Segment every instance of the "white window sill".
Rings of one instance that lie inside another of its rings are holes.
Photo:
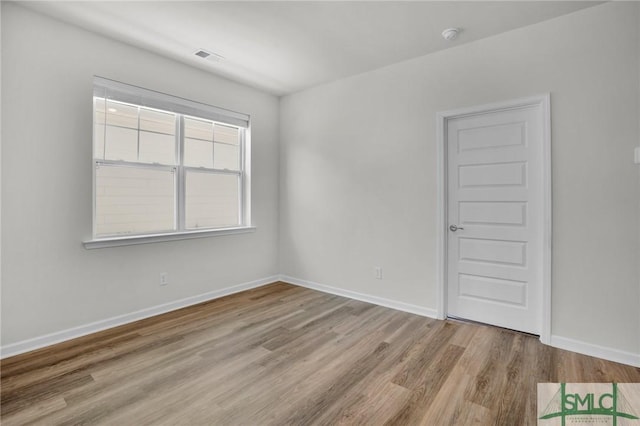
[[[256,227],[252,226],[228,228],[202,230],[162,234],[155,234],[132,236],[128,236],[110,237],[95,239],[83,242],[85,249],[94,249],[121,246],[125,246],[170,241],[200,238],[236,234],[255,232]]]

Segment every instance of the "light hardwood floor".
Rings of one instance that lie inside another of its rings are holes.
[[[138,425],[285,425],[329,424],[398,425],[536,425],[536,386],[538,382],[640,382],[640,369],[548,347],[534,337],[487,326],[435,320],[282,283],[277,283],[88,336],[1,361],[1,425],[30,424],[62,425],[79,424]]]

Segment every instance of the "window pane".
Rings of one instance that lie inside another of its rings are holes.
[[[106,115],[105,117],[106,106],[105,104],[106,102],[104,98],[94,97],[94,119],[96,124],[105,124]]]
[[[99,159],[104,159],[104,143],[105,125],[104,127],[105,120],[106,102],[104,98],[94,97],[94,134],[93,138],[94,148],[94,158]]]
[[[109,125],[125,127],[136,129],[138,128],[138,107],[113,101],[107,101],[107,124]]]
[[[99,165],[96,170],[96,232],[97,236],[125,234],[148,233],[174,230],[175,179],[173,171],[144,168]]]
[[[239,147],[235,145],[231,145],[219,143],[214,143],[214,169],[226,169],[235,171],[239,170]]]
[[[188,229],[205,228],[213,228],[239,225],[239,179],[238,175],[232,175],[187,171],[186,176],[185,210],[186,216],[185,224]]]
[[[138,131],[134,129],[130,129],[121,127],[116,127],[108,125],[106,129],[106,140],[105,159],[113,160],[132,161],[137,161],[137,145]]]
[[[140,129],[143,130],[172,135],[175,135],[175,128],[176,124],[175,119],[175,114],[161,112],[144,108],[140,108]]]
[[[190,139],[184,138],[184,165],[191,167],[200,167],[213,168],[213,143],[196,139]]]
[[[175,136],[157,133],[142,131],[140,131],[140,135],[139,157],[138,162],[155,163],[170,165],[175,165]]]
[[[185,138],[191,138],[200,139],[208,141],[213,141],[213,122],[206,120],[200,120],[188,118],[185,117],[184,122],[184,128]]]
[[[236,145],[240,144],[239,143],[239,129],[237,128],[216,124],[214,130],[214,141]]]
[[[94,159],[104,159],[104,142],[105,126],[102,124],[94,124]]]

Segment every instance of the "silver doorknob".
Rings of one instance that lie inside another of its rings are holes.
[[[452,232],[456,232],[458,230],[464,230],[464,228],[463,227],[459,227],[455,225],[450,225],[449,228]]]

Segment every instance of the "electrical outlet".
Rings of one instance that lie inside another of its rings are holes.
[[[374,268],[374,277],[377,279],[382,279],[382,268],[378,266],[377,266],[375,267]]]
[[[167,272],[163,272],[161,273],[160,274],[160,285],[163,286],[168,285],[168,274]]]

